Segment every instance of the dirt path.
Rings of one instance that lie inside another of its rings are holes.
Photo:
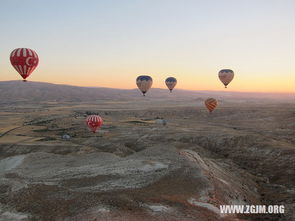
[[[0,134],[0,137],[2,137],[9,133],[10,132],[20,128],[24,126],[19,126],[17,127],[16,127],[4,132],[5,133]]]

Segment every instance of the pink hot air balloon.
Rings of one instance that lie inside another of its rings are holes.
[[[143,96],[145,96],[146,92],[150,89],[153,83],[153,81],[151,77],[146,75],[141,75],[136,78],[136,83],[140,91],[142,92]]]
[[[38,66],[39,60],[37,53],[34,50],[26,48],[17,48],[11,52],[10,59],[12,65],[16,70],[22,77],[24,80],[25,82],[26,80],[26,79],[35,69]]]
[[[233,80],[234,76],[234,72],[232,70],[228,69],[223,69],[221,70],[220,70],[218,74],[220,80],[224,85],[226,89],[227,87],[227,85]]]
[[[94,133],[100,128],[103,123],[103,121],[101,117],[97,115],[91,115],[87,117],[86,120],[87,127],[88,127],[90,131],[92,131]]]

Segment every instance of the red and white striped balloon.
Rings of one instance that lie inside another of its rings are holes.
[[[103,121],[101,117],[97,115],[91,115],[87,117],[86,120],[87,127],[88,127],[90,131],[92,131],[94,133],[100,128],[103,123]]]
[[[28,76],[33,72],[38,65],[39,61],[38,55],[37,54],[34,50],[26,48],[17,48],[11,52],[10,59],[12,65],[16,70],[22,77],[24,80],[25,81]]]
[[[216,99],[212,98],[209,98],[205,100],[205,104],[210,113],[216,108],[217,104],[217,103]]]

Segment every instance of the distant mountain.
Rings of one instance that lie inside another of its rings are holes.
[[[142,99],[140,91],[137,89],[119,89],[96,87],[98,88],[90,87],[82,87],[65,85],[46,83],[38,82],[6,81],[2,81],[0,84],[0,104],[8,104],[22,102],[34,102],[38,103],[43,102],[85,102],[97,100],[119,100]],[[295,94],[281,94],[259,93],[247,93],[223,91],[199,91],[179,90],[175,89],[171,95],[167,89],[152,88],[147,94],[147,98],[160,99],[182,99],[189,100],[204,99],[208,97],[214,97],[218,99],[223,99],[227,98],[236,99],[251,99],[255,98],[262,99],[269,98],[282,99],[282,98],[289,99],[295,99]]]

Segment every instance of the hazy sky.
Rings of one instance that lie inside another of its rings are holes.
[[[40,60],[39,66],[27,80],[86,86],[97,86],[123,88],[136,88],[135,79],[138,75],[147,74],[154,78],[154,87],[165,87],[164,81],[167,76],[175,76],[178,80],[177,88],[200,90],[224,90],[217,76],[218,71],[223,68],[229,68],[235,70],[235,77],[229,86],[228,91],[254,91],[295,92],[295,1],[290,0],[135,0],[23,0],[0,0],[0,81],[20,79],[20,77],[10,64],[9,55],[12,50],[19,47],[27,47],[33,49],[38,53]]]

